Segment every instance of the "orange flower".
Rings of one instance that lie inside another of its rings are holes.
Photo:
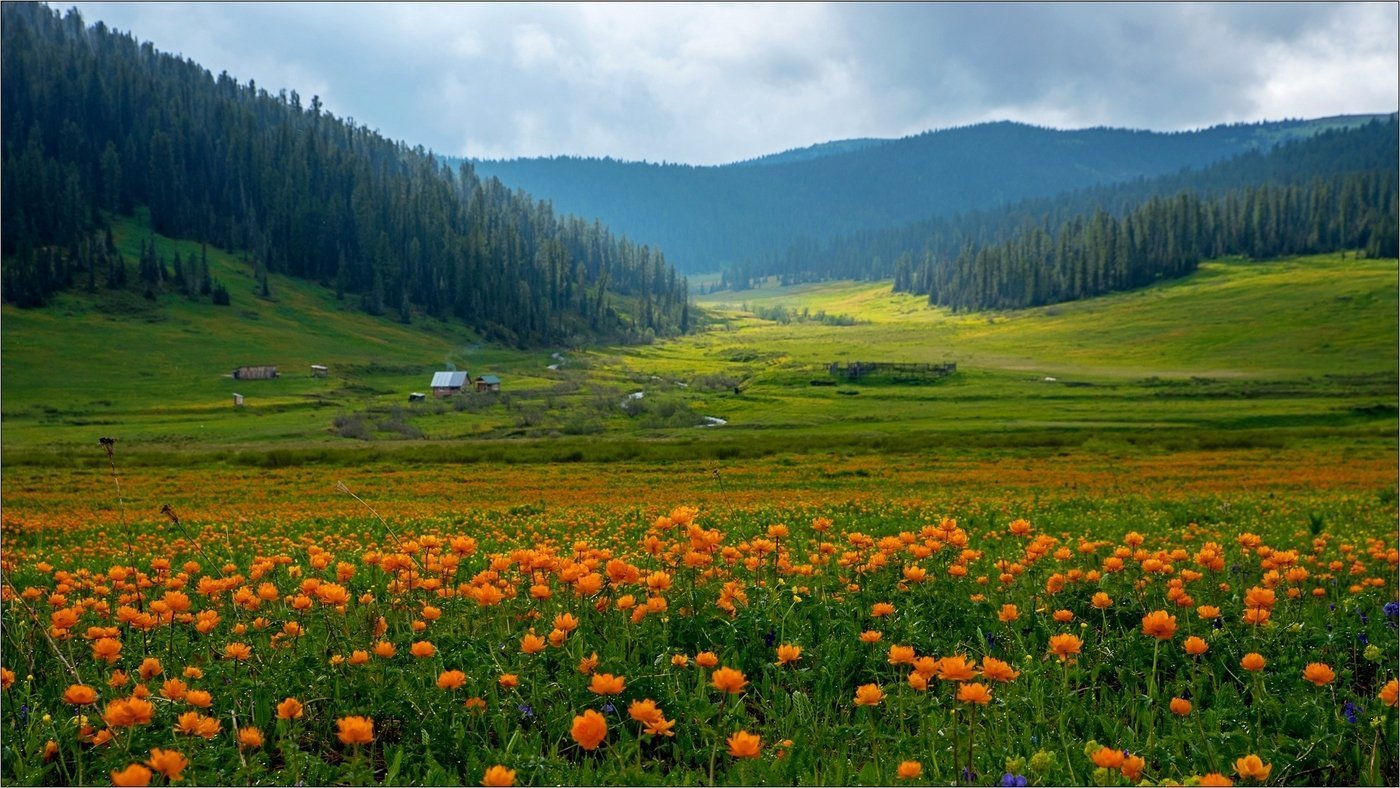
[[[369,654],[364,650],[353,650],[348,662],[352,665],[361,665],[369,662],[370,658]],[[393,656],[392,649],[392,645],[390,644],[391,653],[386,656]]]
[[[646,722],[643,733],[647,735],[660,735],[670,737],[675,735],[673,729],[675,724],[675,720],[667,720],[659,715],[657,719]]]
[[[505,689],[513,688],[519,685],[519,680],[516,674],[502,674],[498,679],[499,686]]]
[[[1203,787],[1222,788],[1231,788],[1234,784],[1233,780],[1226,776],[1219,773],[1211,772],[1200,777],[1198,785]]]
[[[1182,716],[1188,715],[1192,709],[1192,702],[1179,697],[1173,697],[1169,703],[1169,707],[1172,713]]]
[[[746,677],[741,671],[727,667],[723,667],[716,670],[712,676],[711,683],[716,689],[734,694],[742,693],[747,683]]]
[[[445,690],[455,690],[461,688],[465,683],[468,677],[462,670],[451,670],[443,671],[439,676],[436,683],[439,688]]]
[[[111,771],[111,779],[114,786],[132,786],[139,787],[149,785],[152,775],[151,770],[139,764],[134,763],[120,771]]]
[[[900,779],[912,780],[920,777],[922,773],[922,764],[918,761],[902,761],[897,768],[897,777]]]
[[[481,786],[496,787],[506,787],[515,785],[516,771],[505,767],[501,765],[495,765],[488,768],[485,772],[481,781]]]
[[[614,695],[619,694],[623,691],[625,683],[625,677],[604,673],[592,675],[589,688],[593,693],[603,695]]]
[[[904,664],[912,664],[916,658],[915,649],[911,646],[891,645],[889,650],[888,659],[888,663],[893,665]]]
[[[520,649],[523,653],[530,654],[535,654],[543,651],[546,647],[546,642],[544,638],[532,632],[530,632],[522,637]]]
[[[1274,607],[1276,600],[1276,593],[1271,589],[1256,587],[1249,588],[1245,595],[1244,601],[1246,608],[1250,608],[1270,610]]]
[[[1400,704],[1400,686],[1397,682],[1397,679],[1392,679],[1379,691],[1377,697],[1387,705],[1394,707]]]
[[[1096,592],[1091,599],[1091,604],[1097,609],[1103,610],[1112,606],[1113,601],[1107,593],[1103,592]]]
[[[93,659],[107,662],[108,664],[115,663],[119,657],[122,646],[121,641],[111,637],[103,637],[93,642],[92,647]]]
[[[374,654],[382,658],[393,658],[396,654],[396,648],[393,643],[386,641],[378,641],[373,648]],[[354,662],[352,653],[352,663]]]
[[[696,654],[695,661],[700,667],[707,668],[711,668],[718,664],[718,657],[712,652],[704,651]]]
[[[0,668],[0,689],[8,689],[14,682],[16,677],[14,672],[7,668]]]
[[[372,718],[361,716],[347,716],[337,720],[337,737],[343,744],[355,746],[372,743],[374,734]]]
[[[432,657],[436,651],[435,647],[431,642],[425,641],[416,641],[411,645],[410,652],[412,656],[422,659]]]
[[[1145,766],[1145,759],[1137,755],[1126,755],[1120,769],[1122,774],[1129,779],[1134,781],[1138,780],[1141,776],[1142,771]]]
[[[1147,636],[1154,637],[1160,640],[1166,640],[1172,638],[1176,630],[1176,618],[1163,610],[1157,610],[1149,613],[1142,618],[1142,633]]]
[[[648,699],[639,701],[633,701],[629,706],[628,712],[630,717],[639,722],[646,723],[663,717],[662,712],[653,700]]]
[[[1258,755],[1250,754],[1236,760],[1234,764],[1236,773],[1242,778],[1263,781],[1267,779],[1272,769],[1271,764],[1264,764]]]
[[[1020,614],[1016,605],[1012,604],[1003,604],[998,614],[999,621],[1007,623],[1012,622],[1018,619]]]
[[[1097,766],[1108,769],[1118,769],[1123,765],[1125,756],[1122,750],[1109,747],[1102,747],[1091,755],[1091,759]]]
[[[671,657],[671,664],[676,667],[685,668],[689,662],[689,658],[684,654],[676,654]]]
[[[788,644],[782,644],[777,647],[777,655],[778,659],[775,665],[784,665],[796,662],[801,657],[802,647]]]
[[[189,765],[189,760],[176,750],[169,750],[154,748],[150,751],[151,757],[146,763],[153,769],[161,773],[172,783],[180,780],[184,769]]]
[[[599,663],[599,657],[595,650],[590,656],[581,658],[577,666],[578,672],[585,675],[591,674]]]
[[[197,707],[206,708],[212,704],[212,697],[209,692],[202,690],[189,690],[186,694],[184,699],[186,703]]]
[[[1072,611],[1065,609],[1055,610],[1052,616],[1053,620],[1059,623],[1066,624],[1072,622],[1074,618],[1074,615]]]
[[[264,745],[264,738],[260,728],[250,726],[239,729],[237,733],[238,746],[242,749],[255,749]]]
[[[179,733],[211,739],[217,734],[221,727],[221,722],[216,718],[206,716],[192,710],[179,715],[175,729]]]
[[[232,659],[238,661],[246,660],[250,658],[252,649],[248,645],[241,643],[230,643],[225,647],[224,654],[225,658]]]
[[[985,678],[1001,682],[1011,682],[1021,674],[1012,668],[1010,664],[989,656],[983,657],[981,673]]]
[[[991,701],[991,691],[986,685],[979,683],[964,683],[959,685],[957,696],[958,701],[971,704],[981,705],[985,705]]]
[[[93,688],[89,686],[81,684],[73,684],[66,689],[63,695],[63,700],[72,705],[85,705],[93,703],[97,700],[97,691]]]
[[[166,698],[175,701],[183,701],[188,692],[188,687],[185,682],[179,679],[172,678],[165,681],[162,686],[161,695]]]
[[[737,758],[756,758],[761,752],[761,737],[744,731],[739,731],[727,738],[728,750],[731,756]]]
[[[883,602],[872,605],[871,617],[882,617],[892,615],[895,611],[895,607],[890,603]]]
[[[1057,656],[1062,661],[1068,657],[1081,653],[1082,640],[1074,635],[1065,633],[1051,636],[1049,640],[1049,650]]]
[[[1243,656],[1240,664],[1246,670],[1253,672],[1257,672],[1263,670],[1267,663],[1263,656],[1254,652],[1250,652]]]
[[[1204,605],[1197,607],[1196,611],[1200,619],[1205,620],[1210,620],[1220,618],[1221,614],[1219,607]]]
[[[1190,636],[1184,641],[1183,646],[1188,655],[1197,656],[1205,653],[1208,649],[1208,645],[1205,640],[1197,636]]]
[[[109,727],[131,727],[150,723],[154,714],[154,707],[150,702],[137,698],[120,699],[109,702],[104,710],[103,719]]]
[[[280,719],[285,719],[289,720],[299,718],[303,716],[303,705],[299,700],[289,697],[277,705],[277,717]]]
[[[163,667],[161,663],[158,659],[151,657],[147,657],[141,664],[138,669],[138,673],[142,681],[147,681],[159,675],[163,672]]]
[[[922,692],[927,690],[929,679],[923,674],[917,671],[913,671],[908,675],[907,682],[914,690]]]
[[[884,694],[877,684],[872,683],[859,686],[857,690],[854,699],[855,706],[875,706],[880,704],[884,698]]]
[[[1335,679],[1335,672],[1331,667],[1324,663],[1310,663],[1305,666],[1302,676],[1305,680],[1318,686],[1323,686],[1332,683]]]
[[[591,751],[597,748],[606,736],[607,727],[605,718],[596,711],[589,709],[582,714],[573,718],[570,735],[583,749]]]
[[[872,630],[868,630],[861,633],[859,637],[862,642],[867,643],[874,643],[879,641],[882,637],[882,632]]]
[[[968,681],[976,675],[976,665],[960,655],[942,658],[938,664],[938,676],[941,680],[952,681]]]

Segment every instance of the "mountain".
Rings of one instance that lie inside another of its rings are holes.
[[[1396,115],[1376,118],[1361,126],[1315,122],[1313,136],[1295,135],[1270,149],[1257,148],[1207,166],[1158,177],[1137,179],[1039,198],[1028,199],[1004,207],[922,219],[918,221],[832,236],[822,241],[804,239],[775,254],[753,258],[724,270],[721,285],[741,289],[774,275],[787,284],[830,279],[898,279],[902,260],[912,279],[899,288],[928,293],[935,278],[931,270],[956,259],[968,249],[1003,243],[1029,231],[1053,229],[1100,212],[1118,220],[1151,200],[1185,195],[1210,201],[1264,186],[1310,188],[1312,183],[1365,174],[1379,177],[1400,169]],[[1385,212],[1385,192],[1347,190],[1352,202],[1345,209],[1356,218],[1344,232],[1318,233],[1313,244],[1290,253],[1310,253],[1349,248],[1363,249],[1375,256],[1394,256],[1394,211]],[[1263,246],[1213,252],[1259,254]],[[1334,191],[1318,195],[1319,205],[1336,197]]]
[[[801,239],[820,240],[828,236],[997,206],[1094,186],[1174,173],[1326,129],[1361,125],[1373,116],[1346,117],[1218,126],[1198,131],[1168,133],[1104,128],[1062,131],[1003,121],[935,131],[895,140],[846,140],[722,166],[693,166],[565,157],[473,162],[477,172],[547,199],[558,209],[596,218],[635,241],[660,246],[683,272],[716,271],[734,263],[780,251]]]
[[[687,285],[657,250],[617,238],[599,224],[567,216],[468,167],[446,168],[433,155],[324,112],[317,96],[304,105],[297,92],[275,94],[168,54],[99,23],[87,28],[76,9],[62,15],[42,4],[6,2],[0,10],[2,197],[0,204],[0,273],[7,302],[36,307],[65,287],[137,288],[151,299],[174,296],[227,304],[230,295],[197,258],[161,259],[153,244],[143,244],[134,273],[106,230],[113,217],[148,209],[153,232],[243,253],[264,297],[270,297],[269,272],[320,282],[348,305],[408,322],[416,313],[459,320],[485,336],[518,345],[554,344],[588,336],[639,340],[686,330],[689,319]]]

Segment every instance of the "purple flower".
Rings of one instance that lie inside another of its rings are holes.
[[[535,715],[533,708],[527,704],[522,704],[518,706],[518,710],[521,714],[523,719],[532,719]]]
[[[1356,724],[1358,707],[1352,701],[1347,701],[1344,705],[1343,710],[1343,714],[1349,724]]]
[[[1028,785],[1027,777],[1007,772],[1002,775],[999,785],[1005,788],[1023,788]]]

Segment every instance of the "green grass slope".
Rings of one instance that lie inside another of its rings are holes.
[[[4,462],[87,460],[99,435],[114,435],[133,451],[198,461],[244,452],[299,451],[308,457],[394,456],[408,461],[648,458],[743,455],[836,449],[878,451],[935,446],[1048,446],[1102,442],[1186,445],[1271,445],[1294,440],[1369,442],[1393,453],[1397,397],[1397,262],[1330,255],[1266,262],[1216,261],[1186,279],[1103,298],[1004,313],[954,314],[889,290],[888,283],[836,283],[713,294],[699,300],[712,319],[706,331],[648,346],[522,352],[483,344],[461,327],[421,318],[409,325],[361,314],[318,285],[272,276],[270,298],[258,298],[251,269],[237,257],[210,249],[210,268],[234,296],[229,308],[163,294],[154,303],[134,293],[68,293],[43,310],[3,309],[2,373]],[[943,380],[834,380],[824,368],[831,361],[957,362],[959,373]],[[427,390],[431,372],[448,366],[502,376],[504,394],[409,405],[407,392]],[[855,325],[760,319],[775,307],[842,317]],[[233,381],[236,365],[276,363],[284,375],[273,381]],[[119,224],[116,243],[133,260],[146,231],[140,223]],[[197,245],[156,238],[161,254],[197,252]],[[329,365],[329,378],[310,378],[309,364]],[[247,396],[247,407],[234,409],[233,392]],[[701,429],[708,417],[726,420],[724,425]]]

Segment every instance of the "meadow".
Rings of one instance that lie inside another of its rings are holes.
[[[317,287],[274,276],[264,298],[238,256],[209,249],[211,269],[234,294],[228,309],[170,296],[69,292],[45,310],[4,309],[3,504],[0,779],[7,784],[1396,784],[1397,746],[1396,263],[1339,255],[1262,262],[1217,260],[1183,281],[1083,302],[1005,313],[953,314],[889,292],[888,283],[836,283],[703,295],[704,331],[651,345],[520,350],[492,346],[451,325],[419,316],[408,326],[366,317]],[[503,393],[408,404],[405,397],[447,365],[503,377]],[[948,378],[832,378],[828,362],[957,363]],[[233,381],[228,371],[244,363],[279,363],[279,380]],[[146,228],[127,221],[115,240],[132,257]],[[156,236],[162,254],[199,247]]]
[[[1222,259],[1186,279],[1100,299],[1004,313],[955,314],[889,291],[888,283],[834,283],[700,296],[704,331],[651,345],[518,350],[487,344],[448,323],[421,316],[408,325],[366,316],[321,287],[272,275],[270,297],[258,297],[252,270],[235,255],[210,249],[210,271],[231,289],[233,305],[218,308],[166,293],[150,301],[132,293],[70,291],[45,310],[5,308],[3,456],[7,466],[86,463],[96,434],[120,428],[130,464],[361,462],[367,456],[448,461],[620,460],[753,457],[836,448],[911,451],[949,447],[1144,447],[1169,450],[1324,442],[1389,445],[1396,423],[1397,272],[1394,261],[1357,259],[1349,253],[1264,262]],[[958,373],[942,380],[838,379],[827,373],[827,363],[855,361],[956,362]],[[502,376],[503,393],[410,404],[408,393],[426,390],[433,371],[452,367]],[[136,220],[115,226],[116,245],[132,258],[149,231]],[[279,364],[283,376],[272,381],[235,381],[233,367],[261,363]],[[199,254],[199,245],[150,235],[162,256]],[[327,364],[329,377],[311,378],[310,364]],[[245,395],[245,408],[232,407],[234,392]]]
[[[1224,784],[1393,784],[1396,779],[1396,504],[1384,462],[1338,461],[1327,474],[1300,454],[1210,453],[1129,463],[1053,456],[953,461],[940,468],[854,457],[809,464],[775,459],[722,465],[582,464],[503,469],[350,469],[78,471],[71,486],[33,477],[6,498],[4,765],[6,783],[539,784]]]

